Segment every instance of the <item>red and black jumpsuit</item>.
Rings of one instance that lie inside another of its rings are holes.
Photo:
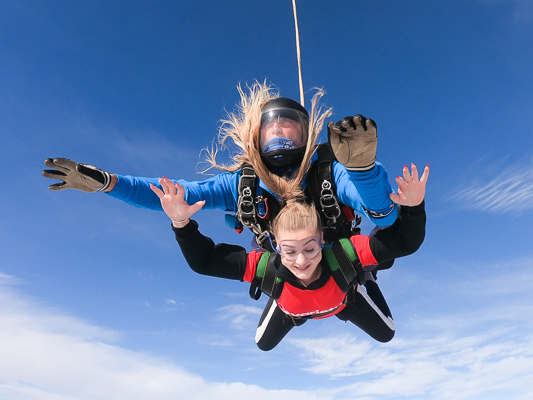
[[[324,265],[327,261],[322,257],[323,266],[321,276],[307,287],[301,285],[294,275],[279,261],[277,265],[277,274],[284,282],[283,290],[279,298],[275,300],[271,298],[261,317],[256,334],[256,342],[260,349],[267,350],[274,348],[293,327],[303,324],[308,319],[324,318],[335,315],[342,320],[352,322],[378,341],[385,342],[391,340],[394,335],[394,323],[388,307],[375,281],[369,279],[365,285],[366,291],[357,284],[346,293],[341,290],[333,278],[330,268]],[[191,221],[188,225],[182,228],[173,228],[178,243],[190,268],[199,274],[249,282],[254,279],[257,264],[262,253],[255,251],[248,253],[244,247],[228,244],[216,244],[209,238],[201,234],[195,221]],[[414,253],[423,242],[425,235],[426,214],[423,203],[414,207],[401,206],[398,218],[390,227],[380,230],[373,236],[356,235],[350,238],[363,267],[369,267]]]

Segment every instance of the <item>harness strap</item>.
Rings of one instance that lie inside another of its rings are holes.
[[[270,297],[272,297],[274,293],[275,287],[277,281],[275,264],[276,258],[277,253],[271,253],[268,259],[265,271],[264,272],[264,276],[261,285],[261,290]]]
[[[347,289],[357,283],[364,284],[365,280],[363,268],[352,243],[349,239],[343,238],[334,242],[331,248],[324,248],[323,251],[326,259],[335,277],[336,271],[340,271],[343,278],[343,282],[337,282],[342,289]]]
[[[333,177],[333,167],[334,155],[328,143],[324,143],[317,147],[318,162],[310,169],[309,174],[308,184],[311,194],[313,200],[319,199],[319,204],[326,221],[324,221],[329,226],[334,226],[342,211],[336,197],[336,190]]]
[[[243,224],[248,227],[256,222],[256,212],[254,204],[254,197],[256,182],[256,175],[254,169],[246,165],[242,167],[242,168],[238,191],[239,191],[238,205],[236,214]]]
[[[277,270],[276,265],[280,256],[276,252],[271,253],[267,251],[263,253],[256,267],[256,275],[251,284],[249,292],[251,298],[255,300],[259,299],[262,292],[272,298],[277,299],[281,294],[284,282],[275,275]]]
[[[321,217],[322,225],[322,230],[327,241],[333,241],[340,237],[348,237],[361,232],[357,227],[360,222],[360,217],[356,216],[351,208],[341,203],[338,198],[337,189],[334,178],[333,163],[337,161],[329,143],[318,144],[317,151],[318,160],[311,167],[308,173],[307,184],[307,193],[314,204]]]
[[[261,286],[263,278],[264,277],[268,259],[271,253],[267,252],[264,252],[261,256],[256,266],[256,274],[254,278],[251,283],[250,289],[249,290],[249,294],[252,299],[257,300],[260,298],[262,292],[261,290]]]
[[[242,223],[246,227],[250,229],[254,234],[256,242],[261,248],[273,251],[270,241],[268,231],[261,228],[261,226],[258,222],[254,194],[255,196],[257,182],[258,178],[253,168],[249,165],[244,165],[242,168],[238,191],[239,193],[236,216]]]

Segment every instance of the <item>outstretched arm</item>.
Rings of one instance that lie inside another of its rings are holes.
[[[51,169],[45,169],[42,173],[44,177],[60,181],[49,185],[50,190],[59,191],[66,189],[74,189],[89,192],[95,192],[102,191],[111,196],[134,206],[153,210],[162,211],[160,200],[150,188],[150,183],[159,187],[159,179],[112,174],[94,166],[77,162],[66,158],[47,158],[44,164]],[[185,199],[188,203],[192,204],[200,200],[206,200],[204,208],[236,211],[238,193],[237,189],[240,173],[221,173],[211,178],[200,181],[192,181],[178,180],[184,189]]]
[[[199,233],[197,221],[191,221],[190,217],[203,207],[205,201],[201,200],[190,206],[185,200],[183,187],[178,183],[174,183],[165,177],[159,179],[161,189],[150,183],[150,187],[159,198],[164,211],[171,219],[176,238],[184,256],[191,269],[199,274],[242,281],[245,275],[247,264],[247,254],[245,249],[239,246],[227,244],[216,244],[208,237]]]

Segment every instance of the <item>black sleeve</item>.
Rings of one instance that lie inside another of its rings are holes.
[[[192,219],[189,224],[182,228],[176,228],[172,226],[176,239],[187,262],[192,270],[200,274],[210,276],[243,281],[244,275],[246,270],[247,256],[246,249],[240,246],[227,244],[214,244],[213,240],[201,234],[198,229],[198,223]]]
[[[425,209],[425,204],[423,201],[420,205],[412,207],[401,206],[399,215],[395,222],[389,227],[378,231],[375,235],[371,237],[369,242],[370,248],[377,261],[380,263],[401,257],[409,255],[417,251],[423,242],[425,237],[426,216]]]

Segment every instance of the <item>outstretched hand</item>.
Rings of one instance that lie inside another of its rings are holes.
[[[173,221],[174,226],[179,227],[183,227],[188,223],[191,216],[203,207],[205,200],[199,201],[192,205],[189,205],[184,198],[184,189],[180,184],[171,182],[167,177],[158,179],[163,191],[150,183],[150,187],[159,198],[164,211]]]
[[[42,171],[42,175],[47,178],[57,179],[62,182],[51,184],[48,189],[56,191],[68,189],[75,189],[91,193],[101,191],[108,191],[110,186],[114,187],[113,179],[113,175],[94,166],[86,164],[79,163],[69,159],[63,158],[47,158],[44,162],[46,166],[53,169]]]
[[[391,200],[395,203],[406,206],[415,206],[421,204],[424,199],[425,195],[426,182],[427,182],[429,175],[429,165],[426,166],[422,175],[419,180],[418,171],[416,165],[412,163],[411,166],[411,174],[406,164],[403,169],[403,177],[396,177],[396,181],[398,184],[398,194],[391,193],[390,196]]]

